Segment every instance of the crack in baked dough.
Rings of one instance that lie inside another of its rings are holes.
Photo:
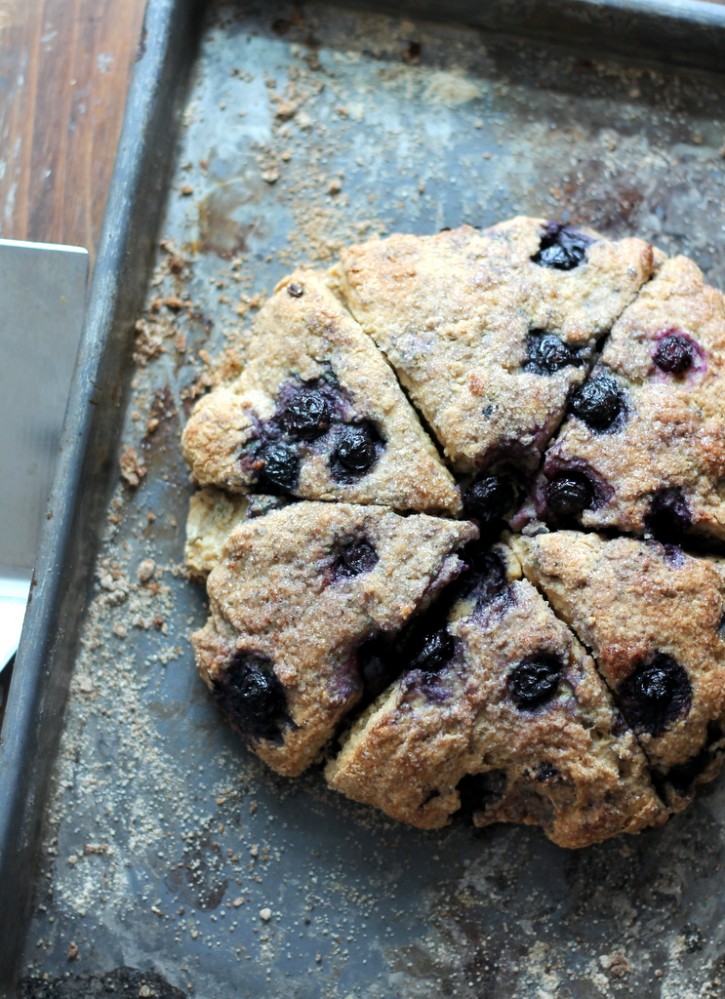
[[[611,551],[630,545],[633,569],[655,559],[644,577],[664,623],[687,602],[685,581],[695,560],[676,546],[719,537],[725,526],[724,406],[715,383],[725,367],[725,307],[691,261],[668,259],[641,239],[610,241],[589,229],[521,218],[479,232],[468,226],[426,237],[396,235],[347,248],[329,272],[298,271],[282,281],[258,316],[250,362],[238,378],[200,400],[183,434],[184,451],[201,490],[191,503],[186,557],[192,574],[208,577],[213,617],[194,638],[200,672],[222,706],[253,750],[281,773],[300,773],[334,736],[341,742],[326,770],[332,786],[412,824],[430,828],[472,812],[480,825],[499,820],[537,823],[560,845],[579,846],[659,822],[691,801],[693,785],[711,779],[720,767],[725,679],[719,666],[724,590],[708,586],[708,612],[717,625],[696,662],[684,647],[697,643],[699,623],[668,640],[631,640],[631,616],[645,626],[645,593],[626,601],[611,579],[606,642],[583,625],[578,593],[596,619],[598,599],[586,577],[566,593],[535,567],[534,551],[561,543],[574,563],[585,545]],[[363,612],[401,568],[394,557],[381,558],[368,524],[387,516],[385,536],[403,559],[417,560],[415,598],[390,618],[396,588],[388,584],[379,620]],[[480,608],[490,566],[506,552],[508,608],[491,617]],[[417,522],[450,539],[436,557],[416,539]],[[590,531],[612,525],[621,532],[660,537],[666,547],[644,540],[600,537]],[[284,573],[294,577],[312,604],[304,612]],[[416,510],[467,516],[469,522],[417,516]],[[690,415],[698,407],[706,411],[705,430]],[[647,484],[636,491],[639,467],[648,469]],[[655,429],[639,433],[651,411]]]

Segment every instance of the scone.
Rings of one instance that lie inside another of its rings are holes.
[[[281,282],[257,317],[247,367],[199,401],[183,433],[184,452],[199,490],[191,502],[185,555],[191,576],[206,581],[211,617],[192,638],[200,676],[247,745],[280,774],[292,776],[325,759],[329,786],[411,825],[432,830],[453,821],[534,823],[561,846],[578,847],[659,824],[691,802],[694,786],[715,777],[725,752],[725,564],[714,555],[725,540],[725,368],[725,301],[690,260],[665,256],[641,238],[611,240],[586,227],[522,217],[480,231],[466,225],[430,236],[394,235],[348,247],[329,271],[298,270]]]
[[[444,620],[424,637],[406,672],[355,724],[325,772],[330,786],[357,800],[373,804],[393,817],[422,828],[443,827],[460,810],[472,812],[475,823],[516,822],[541,825],[553,841],[568,848],[595,842],[621,832],[635,832],[668,816],[653,790],[640,746],[619,715],[588,654],[528,581],[521,579],[520,567],[511,550],[498,544],[472,570]]]
[[[725,296],[705,284],[702,274],[693,261],[678,257],[668,260],[616,323],[590,380],[570,398],[570,414],[555,444],[547,452],[538,492],[539,513],[553,523],[571,523],[578,518],[585,527],[612,528],[681,543],[690,533],[725,540],[725,416],[722,380],[725,376]]]
[[[427,237],[397,235],[344,249],[336,275],[340,292],[351,311],[381,349],[442,446],[451,466],[458,472],[474,474],[514,465],[521,473],[536,469],[541,451],[560,424],[569,391],[585,379],[597,343],[652,274],[657,258],[652,246],[636,238],[613,242],[588,229],[546,223],[541,219],[519,218],[480,232],[468,226]]]
[[[395,509],[456,513],[460,511],[460,493],[383,357],[327,287],[323,275],[301,270],[282,282],[257,318],[250,362],[237,380],[202,397],[186,427],[181,442],[193,475],[199,485],[214,485],[233,492],[275,492],[309,499],[381,504]]]
[[[464,565],[454,552],[478,534],[473,524],[421,515],[402,516],[378,507],[310,502],[291,505],[236,526],[226,540],[221,561],[211,570],[207,583],[211,615],[206,625],[192,636],[198,669],[220,707],[253,750],[278,773],[293,776],[303,772],[331,737],[339,721],[363,695],[364,681],[359,659],[361,645],[378,635],[393,635],[462,571]]]
[[[555,609],[591,651],[625,719],[641,743],[669,803],[676,807],[686,804],[695,784],[712,779],[721,768],[725,739],[725,643],[723,625],[725,602],[725,566],[716,561],[690,555],[676,547],[628,538],[606,539],[595,534],[563,531],[513,541],[528,576],[541,588]]]

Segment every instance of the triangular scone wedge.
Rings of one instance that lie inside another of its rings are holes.
[[[460,511],[460,493],[382,355],[329,289],[322,274],[299,270],[283,281],[257,316],[248,366],[232,384],[217,388],[199,401],[185,429],[182,441],[184,454],[198,483],[238,491],[278,492],[303,498],[377,504],[397,509],[455,513]]]
[[[561,531],[512,541],[528,577],[541,588],[555,609],[592,652],[601,673],[654,768],[654,776],[672,807],[684,807],[691,797],[694,785],[712,779],[720,769],[725,742],[725,630],[722,623],[725,604],[725,567],[719,562],[685,554],[677,547],[628,538],[606,539],[595,534]]]
[[[326,766],[329,785],[354,799],[375,805],[393,817],[424,829],[446,825],[459,810],[472,811],[476,825],[512,822],[540,825],[548,837],[563,847],[581,847],[621,832],[635,832],[664,820],[667,813],[652,788],[643,752],[621,718],[589,655],[529,582],[520,578],[520,567],[509,549],[499,544],[458,584],[463,590],[436,631],[424,636],[408,670],[353,725],[338,756]]]
[[[588,385],[572,398],[569,417],[547,455],[539,490],[539,513],[556,524],[561,492],[570,509],[572,490],[564,483],[572,478],[579,483],[580,501],[574,512],[587,527],[620,529],[630,533],[654,536],[666,541],[680,541],[689,531],[725,540],[725,426],[725,295],[705,284],[702,273],[692,261],[679,257],[668,260],[616,323]]]
[[[535,469],[541,451],[560,424],[570,390],[585,378],[597,343],[651,275],[659,257],[650,244],[634,238],[613,242],[588,229],[564,227],[523,216],[481,232],[467,226],[430,236],[395,235],[346,248],[334,273],[340,292],[356,318],[384,352],[416,406],[420,409],[456,470],[469,473],[504,466],[508,460]]]
[[[363,643],[379,635],[392,635],[460,573],[464,565],[454,552],[478,534],[473,524],[421,515],[400,516],[381,507],[307,502],[295,504],[237,526],[225,542],[222,561],[212,569],[207,582],[212,617],[192,638],[199,672],[224,712],[252,750],[280,774],[294,776],[303,771],[333,734],[339,721],[361,697],[364,686],[358,654]]]

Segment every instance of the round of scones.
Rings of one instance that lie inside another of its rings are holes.
[[[196,485],[188,521],[186,557],[191,574],[206,578],[211,617],[191,638],[199,671],[217,703],[249,748],[279,774],[292,777],[322,761],[328,786],[418,828],[435,829],[455,821],[535,823],[559,846],[579,847],[660,824],[690,803],[696,786],[715,777],[725,750],[725,528],[725,301],[688,258],[666,256],[637,237],[613,241],[587,228],[520,217],[482,231],[466,226],[429,236],[393,235],[346,248],[328,271],[299,270],[281,281],[256,318],[248,361],[239,375],[200,398],[183,432],[183,449]]]

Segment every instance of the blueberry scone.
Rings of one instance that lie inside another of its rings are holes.
[[[480,232],[468,226],[427,237],[397,235],[344,249],[337,273],[340,291],[355,317],[383,351],[443,447],[455,471],[476,473],[513,463],[525,470],[537,467],[540,452],[560,423],[569,391],[584,380],[597,343],[651,275],[657,258],[651,245],[636,238],[613,242],[588,229],[546,223],[539,219],[519,218]]]
[[[356,722],[325,772],[330,786],[357,800],[375,805],[393,817],[422,828],[441,828],[459,811],[473,812],[474,823],[513,822],[541,825],[553,841],[568,848],[596,842],[619,832],[634,832],[665,819],[667,814],[654,792],[641,749],[613,705],[589,655],[522,574],[511,550],[500,544],[489,551],[467,577],[444,620],[420,638],[403,674]]]
[[[193,475],[199,485],[214,485],[233,492],[275,492],[309,499],[381,504],[396,509],[456,513],[460,510],[460,492],[381,354],[328,288],[323,275],[301,270],[282,282],[257,318],[250,362],[233,383],[219,387],[200,400],[184,431],[182,445]]]
[[[376,506],[311,503],[295,504],[237,525],[224,542],[221,560],[211,570],[207,583],[211,615],[206,625],[192,636],[199,672],[222,710],[255,752],[278,773],[294,777],[306,768],[332,736],[339,721],[362,696],[365,682],[358,653],[364,644],[377,636],[394,634],[460,573],[464,565],[455,552],[478,533],[471,523],[420,515],[402,516]]]
[[[725,375],[725,296],[707,285],[695,263],[678,256],[668,260],[614,326],[589,381],[573,394],[569,407],[570,414],[555,445],[547,453],[538,492],[539,510],[551,522],[570,523],[577,518],[588,528],[618,528],[628,533],[647,534],[668,541],[681,541],[690,533],[725,539],[725,417],[722,380]]]
[[[593,654],[627,724],[638,738],[670,803],[676,808],[691,796],[693,785],[713,778],[720,769],[725,742],[725,566],[717,561],[685,554],[680,548],[631,538],[606,539],[595,534],[562,531],[514,541],[526,573],[542,589],[558,613],[566,620]]]
[[[666,256],[639,238],[612,240],[584,226],[521,217],[481,230],[466,225],[430,236],[394,235],[349,247],[326,273],[303,269],[282,280],[256,318],[246,366],[198,402],[183,432],[183,449],[196,485],[187,528],[186,559],[190,575],[206,583],[211,616],[192,639],[198,669],[216,702],[253,751],[280,774],[294,776],[323,759],[329,786],[413,826],[433,830],[454,821],[534,823],[561,846],[578,847],[659,824],[692,801],[694,786],[715,777],[725,753],[725,466],[725,301],[689,259]]]

